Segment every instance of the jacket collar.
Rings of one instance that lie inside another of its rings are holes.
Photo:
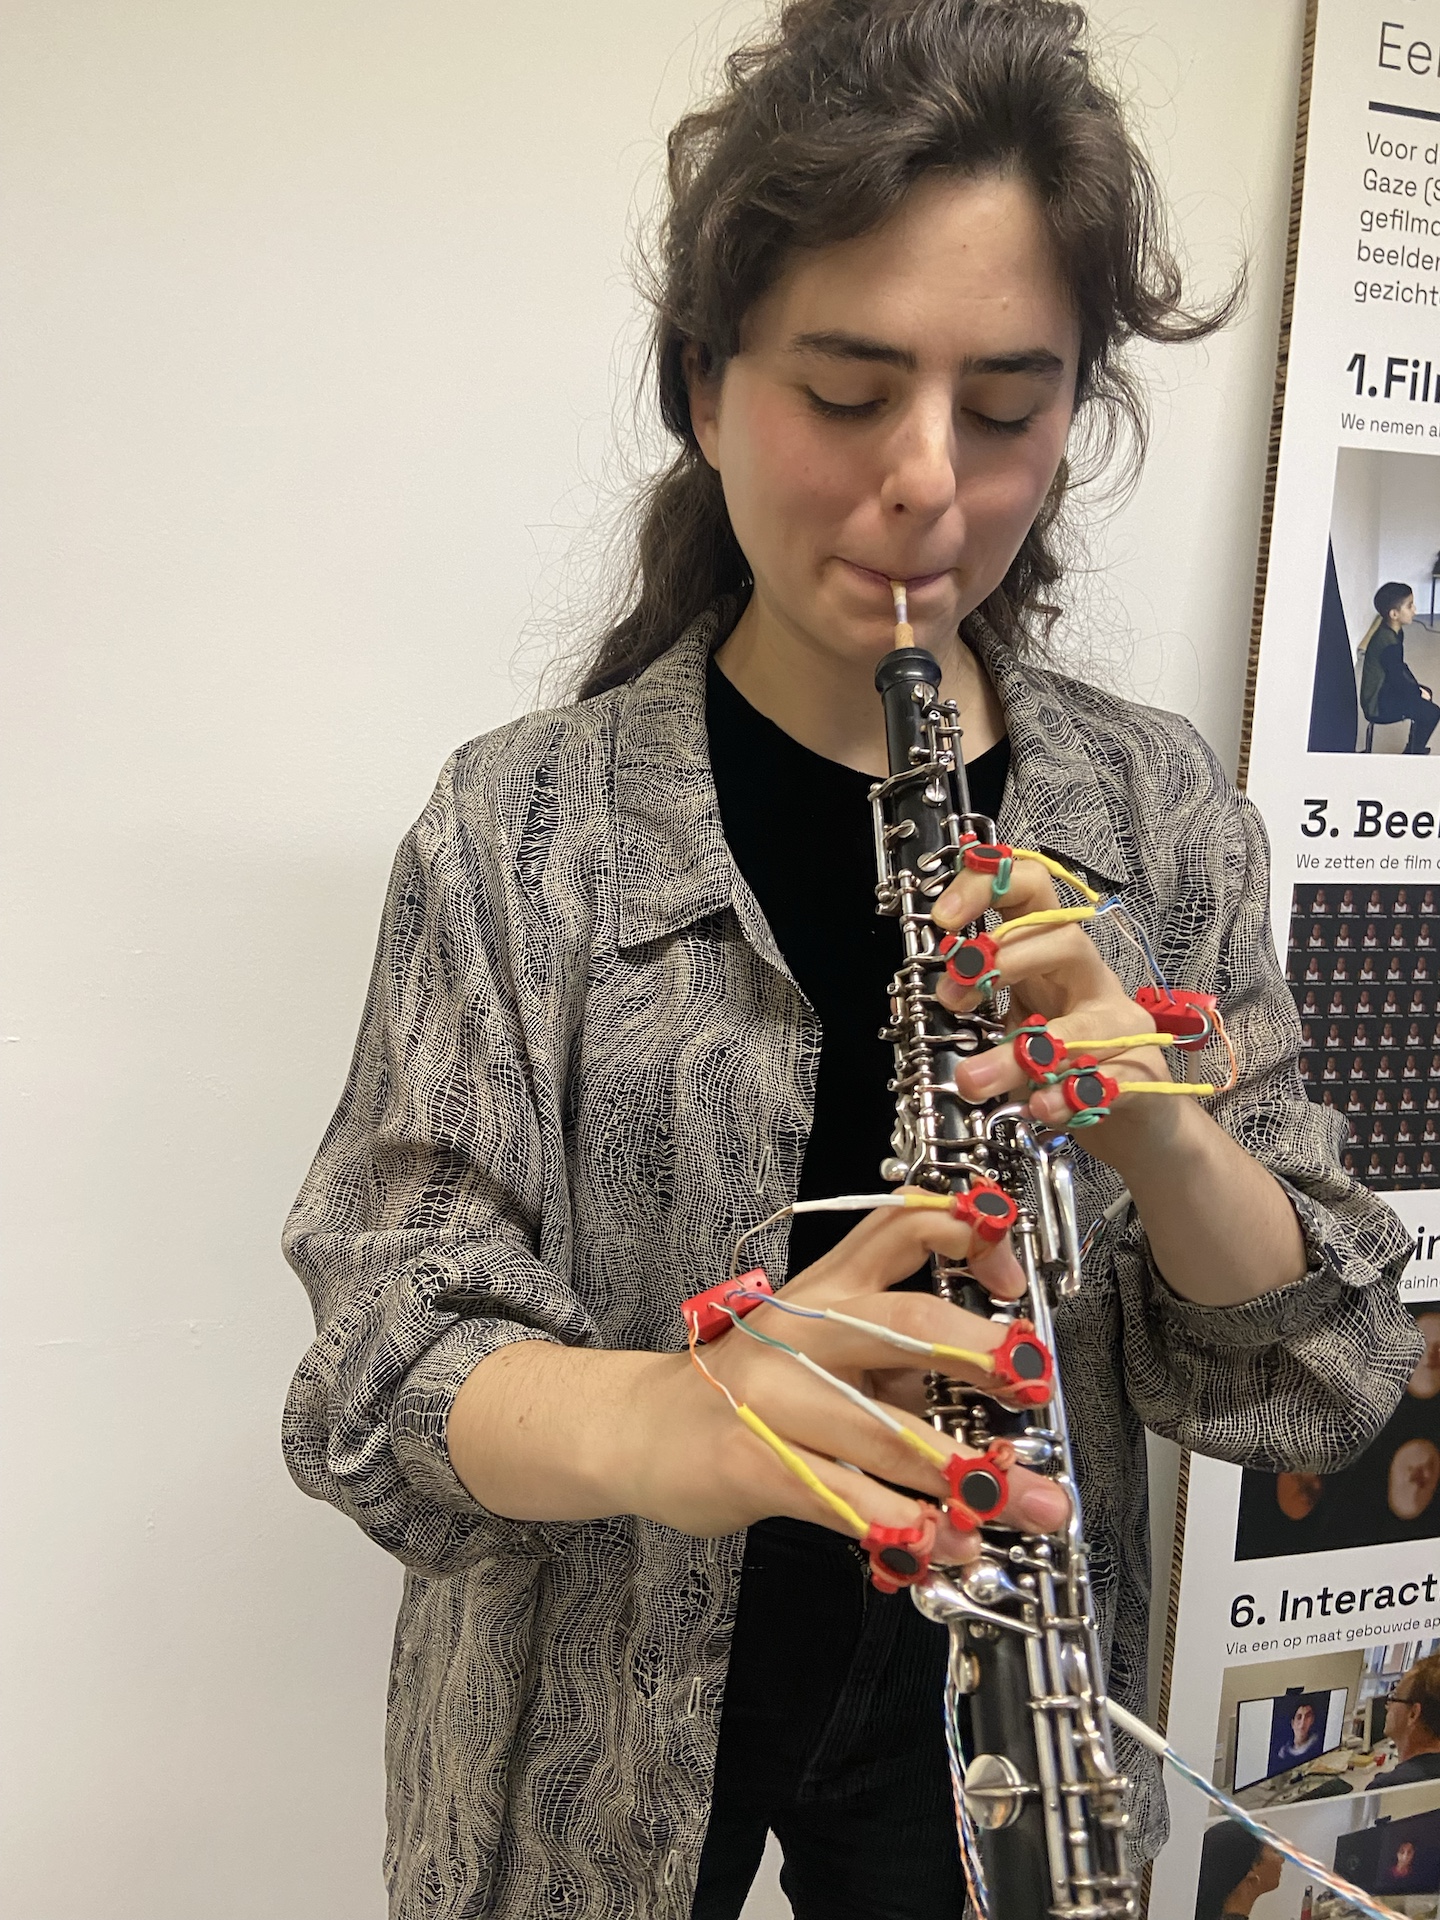
[[[749,893],[741,881],[723,832],[710,762],[705,710],[706,667],[709,655],[733,620],[734,612],[723,602],[694,621],[678,640],[621,690],[615,744],[616,863],[619,886],[619,944],[623,949],[663,938],[705,916],[732,906],[737,890]]]
[[[1092,690],[1022,660],[986,625],[972,617],[965,633],[996,689],[1011,745],[1011,765],[1000,825],[1010,844],[1033,846],[1085,871],[1091,878],[1118,890],[1133,878],[1123,846],[1121,824],[1129,803],[1119,739],[1096,726],[1096,707],[1119,706]]]
[[[698,618],[669,649],[619,692],[614,771],[620,947],[629,948],[665,937],[707,915],[734,907],[748,940],[776,965],[784,965],[752,894],[738,873],[723,832],[710,763],[705,711],[706,663],[739,610],[724,601]],[[1022,662],[978,620],[968,635],[997,691],[1011,744],[1011,771],[1002,812],[1003,831],[1012,844],[1033,845],[1115,887],[1132,877],[1116,831],[1123,790],[1117,777],[1105,778],[1105,743],[1094,729],[1083,727],[1065,695],[1068,682]]]

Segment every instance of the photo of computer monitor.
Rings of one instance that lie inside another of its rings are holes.
[[[1440,1892],[1440,1807],[1405,1818],[1379,1821],[1374,1827],[1341,1836],[1336,1842],[1334,1870],[1368,1893],[1377,1895],[1430,1894]]]
[[[1236,1791],[1298,1768],[1341,1746],[1350,1693],[1345,1688],[1311,1691],[1295,1688],[1277,1696],[1239,1702],[1238,1709],[1233,1787]]]

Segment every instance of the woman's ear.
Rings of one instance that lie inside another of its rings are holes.
[[[682,355],[682,369],[686,385],[692,431],[703,456],[712,469],[719,470],[719,436],[718,417],[720,400],[721,378],[714,369],[709,352],[692,339],[685,345]]]

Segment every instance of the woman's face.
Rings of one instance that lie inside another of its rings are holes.
[[[1263,1847],[1252,1870],[1259,1884],[1259,1892],[1263,1894],[1274,1890],[1279,1886],[1283,1870],[1283,1856],[1274,1848],[1267,1845]]]
[[[1424,1354],[1409,1378],[1407,1390],[1411,1396],[1427,1400],[1440,1392],[1440,1313],[1423,1313],[1416,1317],[1415,1326],[1426,1342]]]
[[[1440,1452],[1430,1440],[1415,1438],[1402,1443],[1392,1458],[1388,1475],[1388,1504],[1395,1517],[1407,1521],[1416,1519],[1426,1510],[1440,1483]]]
[[[692,419],[704,455],[721,476],[734,532],[754,574],[759,607],[805,649],[873,661],[893,645],[892,577],[906,580],[916,641],[945,654],[960,620],[998,587],[1045,498],[1067,441],[1076,375],[1079,329],[1031,190],[1011,178],[935,178],[918,184],[894,218],[867,236],[798,257],[745,319],[741,350],[714,380],[691,378]]]
[[[1276,1500],[1281,1512],[1289,1519],[1296,1521],[1305,1519],[1315,1510],[1324,1492],[1324,1481],[1320,1475],[1297,1472],[1285,1472],[1276,1476]]]

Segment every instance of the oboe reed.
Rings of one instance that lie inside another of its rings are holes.
[[[913,629],[908,621],[908,602],[907,587],[904,581],[893,579],[889,582],[895,609],[895,648],[913,647],[915,643]]]

